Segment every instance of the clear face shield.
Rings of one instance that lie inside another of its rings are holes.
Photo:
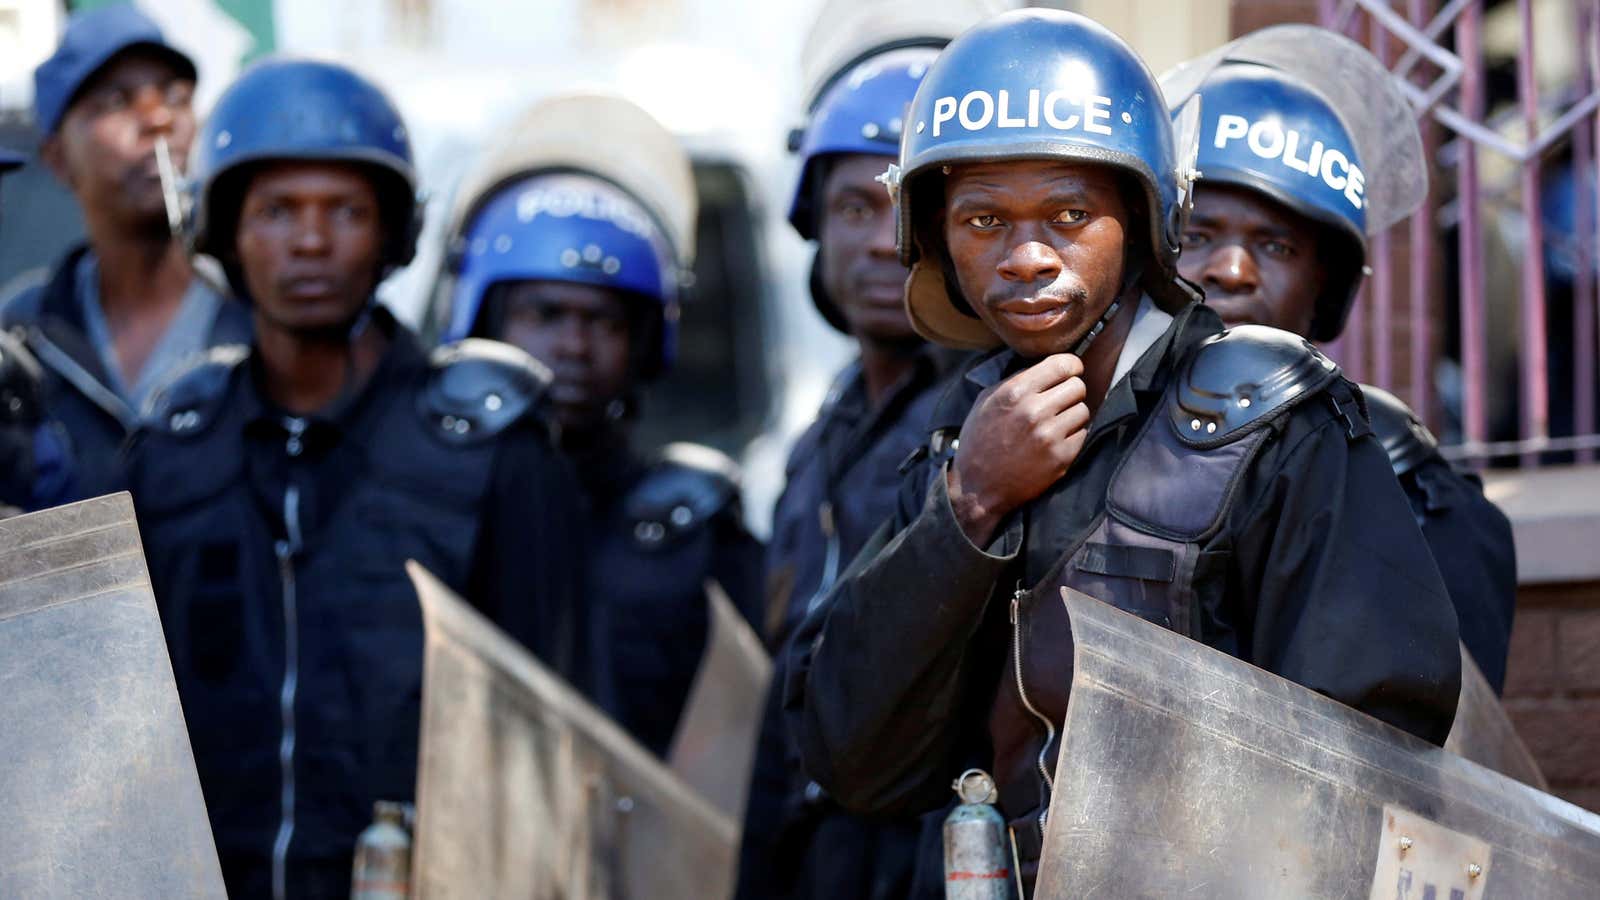
[[[697,195],[690,162],[679,140],[643,109],[619,97],[595,93],[575,93],[545,99],[507,127],[502,137],[462,181],[452,205],[450,235],[460,235],[477,205],[497,187],[518,176],[540,171],[579,171],[601,177],[638,199],[661,227],[679,259],[680,269],[686,271],[694,259]]]
[[[938,46],[948,42],[978,22],[996,14],[1024,5],[1018,0],[826,0],[800,52],[804,110],[812,107],[833,79],[866,56],[898,46]]]
[[[1251,63],[1271,67],[1307,84],[1328,99],[1355,141],[1367,178],[1366,203],[1367,233],[1377,233],[1406,218],[1422,204],[1429,190],[1427,165],[1414,111],[1393,75],[1364,47],[1343,35],[1315,26],[1295,24],[1270,27],[1245,36],[1171,69],[1160,78],[1168,107],[1177,110],[1198,92],[1204,100],[1201,86],[1214,70],[1225,63]]]
[[[638,105],[616,96],[600,93],[577,92],[545,98],[511,122],[457,186],[451,205],[447,238],[452,248],[436,278],[428,318],[432,333],[445,333],[458,312],[450,306],[457,278],[451,264],[473,217],[498,189],[534,173],[580,172],[602,178],[634,197],[655,221],[672,250],[679,279],[689,280],[695,251],[698,196],[688,155],[677,138]]]

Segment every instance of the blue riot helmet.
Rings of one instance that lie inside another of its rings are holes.
[[[193,252],[211,255],[221,262],[237,295],[247,295],[234,259],[234,235],[249,171],[265,162],[306,160],[348,162],[361,165],[371,172],[388,232],[381,276],[412,260],[422,220],[408,132],[394,104],[377,86],[341,65],[316,61],[278,58],[256,63],[222,94],[196,140],[188,172],[195,189],[189,224],[189,241]]]
[[[789,221],[802,238],[815,241],[817,234],[816,202],[824,162],[828,157],[843,154],[879,155],[893,158],[898,154],[904,116],[925,73],[939,53],[937,45],[894,49],[864,60],[834,80],[810,110],[806,123],[790,138],[802,166],[790,208]]]
[[[917,332],[946,346],[983,349],[999,342],[943,276],[943,251],[931,222],[942,201],[942,174],[950,165],[981,161],[1048,159],[1101,164],[1123,172],[1144,202],[1138,210],[1147,224],[1140,241],[1150,256],[1141,274],[1144,289],[1158,302],[1173,309],[1196,296],[1176,273],[1188,172],[1181,172],[1173,130],[1159,86],[1145,64],[1122,39],[1081,14],[1030,8],[996,16],[966,32],[947,47],[924,78],[907,117],[899,164],[884,177],[900,208],[898,235],[901,258],[912,269],[907,289],[907,308]]]
[[[484,299],[495,284],[531,280],[576,282],[614,290],[660,311],[660,341],[640,364],[640,373],[649,378],[671,364],[675,342],[679,281],[676,260],[663,232],[642,205],[612,183],[590,174],[568,172],[533,175],[505,186],[483,203],[461,236],[447,340],[471,336],[479,327]]]
[[[1201,184],[1227,184],[1250,189],[1323,226],[1328,238],[1319,251],[1327,264],[1328,280],[1316,304],[1309,337],[1323,342],[1340,334],[1360,285],[1366,254],[1366,175],[1351,133],[1325,97],[1314,89],[1264,65],[1234,63],[1220,67],[1200,86],[1203,119],[1198,156]]]
[[[905,116],[918,85],[940,50],[931,46],[913,46],[890,50],[859,63],[831,83],[812,108],[806,123],[791,136],[801,165],[788,219],[803,239],[816,240],[820,233],[821,195],[829,160],[845,154],[879,155],[892,160],[897,154]],[[820,260],[813,259],[810,288],[814,303],[827,321],[839,331],[848,331],[847,322],[834,301],[828,297],[817,268]]]
[[[614,289],[634,303],[633,309],[647,316],[642,332],[653,339],[636,353],[635,369],[643,378],[658,375],[674,360],[681,295],[692,265],[697,201],[690,162],[679,141],[643,109],[621,98],[589,92],[546,98],[518,118],[464,179],[453,208],[446,267],[436,291],[434,316],[444,340],[456,340],[482,332],[484,303],[493,285],[528,280],[567,281]]]
[[[1329,279],[1316,303],[1310,338],[1331,341],[1341,333],[1365,272],[1369,235],[1394,224],[1415,209],[1426,195],[1427,175],[1420,137],[1403,87],[1369,51],[1344,36],[1312,26],[1290,24],[1257,31],[1164,74],[1161,83],[1174,109],[1198,93],[1202,118],[1197,163],[1201,182],[1247,187],[1324,226],[1331,239],[1322,246]]]

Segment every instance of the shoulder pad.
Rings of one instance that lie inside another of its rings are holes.
[[[249,347],[240,343],[215,346],[178,370],[160,387],[153,391],[143,410],[142,419],[145,427],[155,431],[180,436],[189,436],[202,433],[213,423],[222,409],[233,374],[249,354]]]
[[[470,338],[434,349],[429,359],[431,371],[418,402],[425,423],[445,440],[455,444],[474,443],[492,437],[530,413],[542,399],[552,376],[547,368],[519,348],[496,341]]]
[[[1171,418],[1179,438],[1194,447],[1222,446],[1276,420],[1302,400],[1322,390],[1340,376],[1338,367],[1304,338],[1276,328],[1245,324],[1213,336],[1201,343],[1180,363]]]
[[[738,512],[740,473],[738,465],[726,455],[710,447],[688,443],[674,443],[662,448],[654,462],[624,500],[624,517],[633,524],[635,540],[647,547],[663,545],[696,530],[726,511]]]
[[[1403,475],[1413,470],[1437,451],[1437,440],[1407,405],[1388,391],[1369,385],[1360,385],[1374,433],[1387,454],[1396,475]]]

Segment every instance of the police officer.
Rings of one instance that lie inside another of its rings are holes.
[[[839,801],[858,811],[899,814],[937,808],[962,770],[976,763],[993,772],[1027,887],[1035,877],[1072,669],[1072,636],[1058,589],[1070,586],[1274,672],[1434,742],[1443,742],[1452,722],[1460,677],[1455,618],[1439,576],[1349,381],[1299,337],[1259,326],[1227,332],[1175,272],[1185,185],[1160,88],[1134,52],[1107,30],[1073,13],[1026,9],[993,18],[952,42],[925,77],[907,117],[899,167],[888,180],[898,194],[909,313],[921,333],[947,345],[991,348],[935,411],[926,458],[908,474],[893,522],[869,543],[837,587],[826,618],[807,619],[791,662],[786,703],[808,772]]]
[[[547,380],[538,365],[515,348],[475,341],[428,351],[372,298],[379,280],[412,257],[420,216],[407,130],[391,102],[372,84],[337,64],[275,59],[253,66],[222,96],[198,140],[191,239],[196,250],[214,256],[254,318],[255,338],[248,347],[222,348],[160,391],[130,449],[130,479],[148,560],[227,886],[232,896],[348,897],[352,846],[378,800],[409,800],[415,779],[422,659],[421,616],[403,564],[416,559],[579,687],[591,683],[581,581],[581,501],[535,410]]]
[[[1339,337],[1362,280],[1367,256],[1367,237],[1413,211],[1425,192],[1426,166],[1407,102],[1384,67],[1363,48],[1340,35],[1308,26],[1281,26],[1241,39],[1196,89],[1202,96],[1198,167],[1201,173],[1179,263],[1180,273],[1205,289],[1206,301],[1230,327],[1246,323],[1272,325],[1322,342]],[[1362,385],[1374,432],[1387,453],[1452,597],[1465,646],[1497,692],[1503,685],[1516,589],[1515,555],[1509,521],[1483,494],[1479,479],[1455,471],[1439,453],[1436,441],[1409,408],[1388,391]],[[1271,66],[1247,60],[1264,54],[1277,61]],[[1334,84],[1342,104],[1317,85]],[[1388,189],[1398,175],[1409,189]],[[1369,175],[1368,159],[1384,170]]]
[[[0,324],[18,328],[42,366],[44,398],[50,414],[69,438],[76,497],[93,496],[119,483],[118,451],[154,387],[189,357],[217,345],[248,340],[250,315],[196,278],[182,246],[170,229],[156,151],[157,140],[165,140],[175,166],[184,162],[196,129],[191,103],[196,73],[192,60],[166,42],[157,25],[130,4],[118,3],[73,16],[55,53],[35,70],[35,115],[44,138],[40,158],[72,192],[83,213],[89,241],[72,249],[42,285],[23,291],[0,307]]]
[[[714,579],[749,617],[759,605],[761,546],[743,527],[736,464],[710,447],[679,443],[645,454],[631,440],[632,425],[644,388],[672,364],[682,286],[692,263],[696,202],[689,160],[675,138],[640,108],[619,98],[578,93],[550,98],[529,111],[475,173],[453,232],[454,260],[447,340],[472,335],[510,341],[550,367],[551,397],[561,450],[574,464],[592,511],[590,589],[606,609],[614,714],[649,750],[667,755],[706,644],[709,623],[705,581]]]
[[[912,329],[903,309],[905,270],[895,250],[893,204],[877,179],[895,159],[907,108],[923,75],[948,39],[913,9],[896,22],[868,4],[835,5],[821,16],[807,45],[831,47],[830,32],[856,33],[839,66],[814,84],[805,124],[793,135],[801,166],[788,218],[798,234],[818,244],[809,280],[812,300],[826,321],[855,340],[858,357],[838,374],[817,419],[799,439],[789,457],[786,486],[776,505],[768,561],[771,608],[778,616],[769,644],[780,650],[793,626],[819,604],[874,530],[892,513],[900,479],[899,466],[926,440],[926,424],[944,377],[964,355],[927,344]],[[872,821],[844,812],[804,775],[781,716],[781,673],[770,688],[745,816],[738,898],[902,898],[910,890],[918,833],[918,820]],[[879,30],[862,30],[868,16]]]

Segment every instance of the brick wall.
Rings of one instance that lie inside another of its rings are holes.
[[[1517,616],[1513,631],[1504,702],[1509,714],[1550,782],[1553,794],[1600,813],[1600,582],[1527,586],[1520,589]]]

